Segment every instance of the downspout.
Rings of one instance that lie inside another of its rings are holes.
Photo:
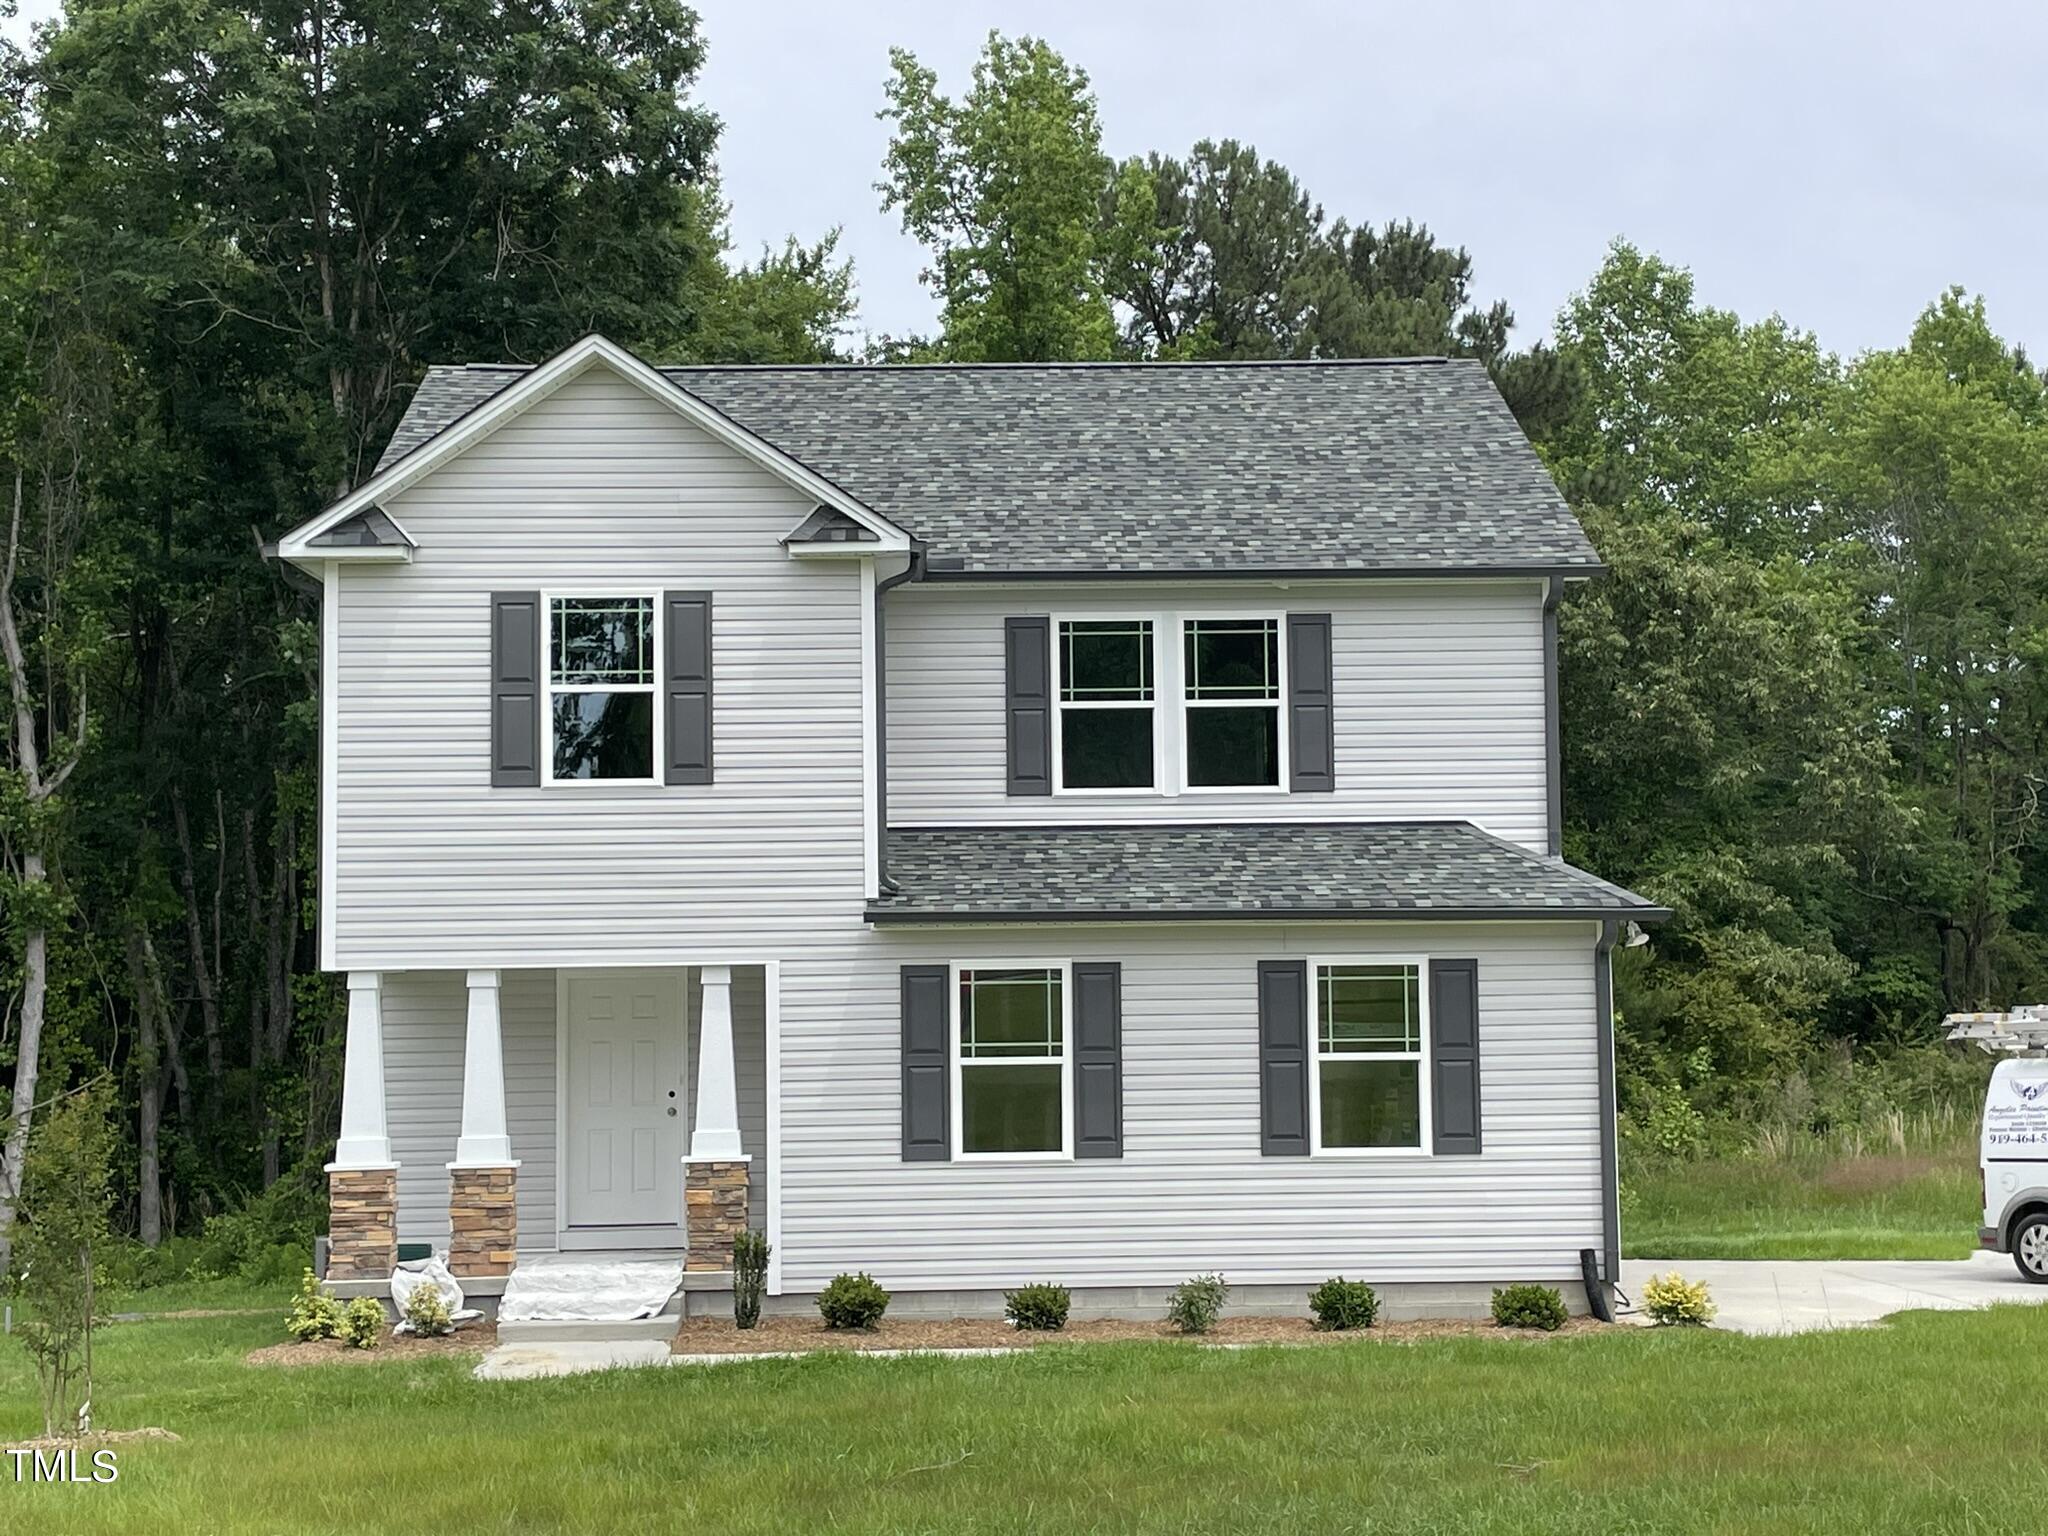
[[[1542,631],[1544,666],[1547,808],[1548,825],[1547,846],[1551,858],[1562,858],[1562,811],[1561,716],[1559,671],[1558,610],[1564,591],[1564,578],[1554,575],[1549,578],[1542,608]]]
[[[1618,1287],[1620,1256],[1620,1222],[1614,1022],[1611,953],[1623,928],[1620,919],[1604,919],[1595,948],[1595,989],[1602,1202],[1603,1262],[1600,1285],[1593,1283],[1589,1273],[1588,1300],[1594,1315],[1604,1321],[1612,1321],[1612,1295]],[[1589,1252],[1586,1267],[1591,1269]]]
[[[888,876],[887,853],[887,715],[888,707],[885,597],[890,590],[908,581],[922,579],[925,569],[925,547],[914,542],[904,571],[876,581],[874,591],[874,618],[876,679],[875,700],[876,823],[874,829],[878,888],[882,892],[894,892]]]

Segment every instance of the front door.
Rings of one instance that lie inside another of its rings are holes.
[[[567,1055],[564,1177],[569,1227],[675,1226],[682,1221],[681,1164],[684,1142],[684,1028],[680,1009],[682,978],[676,973],[644,971],[567,976],[565,1042]]]

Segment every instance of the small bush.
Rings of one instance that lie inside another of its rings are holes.
[[[1379,1309],[1379,1299],[1373,1287],[1365,1282],[1335,1277],[1322,1283],[1309,1296],[1309,1306],[1319,1330],[1338,1331],[1370,1328],[1376,1323]]]
[[[285,1326],[291,1337],[300,1342],[337,1337],[342,1328],[343,1306],[324,1291],[311,1268],[305,1268],[299,1288],[288,1309]]]
[[[363,1296],[350,1301],[342,1310],[339,1327],[339,1336],[352,1347],[366,1350],[378,1346],[385,1328],[386,1318],[382,1304],[375,1297]]]
[[[1228,1287],[1220,1273],[1192,1277],[1175,1287],[1168,1298],[1167,1319],[1183,1333],[1202,1334],[1212,1330],[1228,1297]]]
[[[416,1335],[429,1337],[445,1335],[453,1331],[453,1322],[446,1300],[435,1285],[423,1282],[415,1286],[407,1298],[404,1310],[405,1320]]]
[[[1556,1330],[1564,1324],[1568,1315],[1561,1293],[1557,1288],[1533,1284],[1517,1284],[1494,1290],[1492,1294],[1492,1317],[1497,1326],[1540,1329],[1547,1332]]]
[[[843,1273],[835,1277],[819,1294],[817,1305],[828,1329],[871,1330],[883,1317],[890,1299],[889,1293],[865,1271],[854,1274]]]
[[[735,1323],[740,1330],[753,1329],[758,1324],[769,1259],[773,1249],[762,1233],[751,1229],[735,1235],[733,1257]]]
[[[1711,1300],[1706,1282],[1689,1282],[1675,1271],[1665,1276],[1653,1276],[1645,1283],[1642,1299],[1644,1312],[1660,1325],[1704,1325],[1716,1315],[1717,1309]]]
[[[1058,1331],[1064,1328],[1070,1311],[1071,1297],[1067,1287],[1049,1283],[1036,1283],[1023,1286],[1005,1295],[1005,1317],[1019,1329],[1041,1331]]]

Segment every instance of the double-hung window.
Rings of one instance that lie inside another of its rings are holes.
[[[1065,966],[1018,968],[973,966],[956,969],[954,1087],[957,1156],[1060,1157],[1071,1155],[1068,1121],[1068,992]]]
[[[1268,619],[1190,618],[1183,623],[1182,702],[1184,778],[1188,788],[1278,788],[1283,784],[1281,713],[1283,695],[1280,621]]]
[[[548,599],[547,690],[548,762],[550,782],[599,781],[655,783],[658,636],[655,599],[650,595],[558,597]]]
[[[1056,717],[1057,787],[1064,790],[1151,790],[1157,782],[1154,623],[1150,620],[1061,620],[1057,636],[1058,690]]]
[[[1315,1151],[1394,1151],[1426,1149],[1430,1130],[1427,1072],[1428,1022],[1420,962],[1318,963],[1314,968],[1315,1079],[1311,1096],[1311,1121]]]

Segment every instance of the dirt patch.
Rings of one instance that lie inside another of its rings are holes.
[[[45,1450],[75,1448],[83,1450],[142,1441],[178,1442],[182,1437],[170,1430],[159,1427],[145,1427],[129,1430],[103,1430],[75,1436],[48,1436],[8,1442],[7,1449]]]
[[[375,1348],[362,1351],[338,1339],[282,1342],[252,1351],[245,1358],[245,1364],[257,1366],[304,1366],[365,1364],[481,1352],[497,1344],[496,1322],[475,1322],[445,1336],[424,1337],[386,1333]]]
[[[1307,1318],[1245,1317],[1223,1319],[1209,1335],[1186,1336],[1164,1321],[1078,1320],[1056,1333],[1017,1330],[1001,1319],[885,1320],[869,1333],[827,1330],[819,1320],[805,1317],[763,1317],[757,1329],[742,1331],[726,1318],[685,1319],[671,1343],[676,1354],[740,1354],[827,1350],[857,1351],[969,1349],[1026,1349],[1045,1345],[1163,1340],[1228,1345],[1262,1344],[1329,1345],[1365,1340],[1399,1342],[1451,1337],[1542,1339],[1578,1335],[1610,1328],[1588,1317],[1574,1317],[1553,1335],[1536,1330],[1500,1328],[1489,1321],[1445,1319],[1385,1323],[1366,1331],[1318,1332]]]
[[[1846,1158],[1832,1163],[1820,1170],[1817,1180],[1819,1187],[1829,1194],[1852,1197],[1885,1192],[1926,1178],[1957,1166],[1955,1159],[1923,1155],[1887,1156]]]

